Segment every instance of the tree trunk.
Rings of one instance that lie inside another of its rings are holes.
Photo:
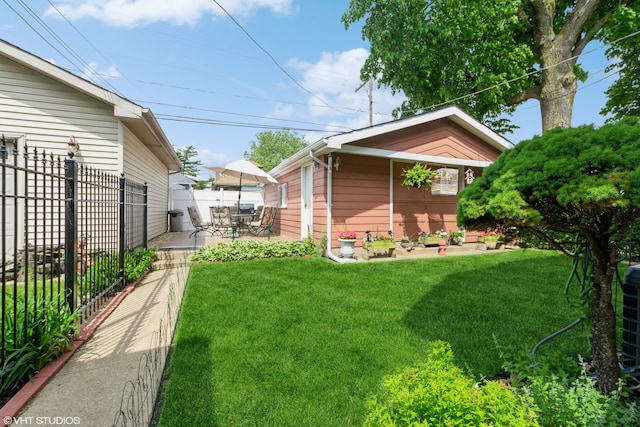
[[[574,61],[570,59],[572,50],[560,45],[557,41],[552,41],[546,50],[541,47],[541,66],[542,70],[539,85],[541,89],[539,96],[543,133],[551,129],[571,127],[572,113],[575,94],[577,87],[577,79],[573,69]]]
[[[611,257],[607,251],[602,252],[594,248],[594,264],[593,277],[591,281],[590,304],[592,319],[592,327],[591,331],[592,339],[591,346],[594,366],[596,370],[598,387],[600,392],[606,395],[617,389],[618,382],[621,372],[618,362],[616,336],[616,316],[612,301],[612,286],[614,274],[617,267],[615,260],[611,262],[616,256]]]

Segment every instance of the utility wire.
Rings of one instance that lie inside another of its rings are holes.
[[[180,90],[197,92],[217,95],[221,95],[238,98],[254,100],[265,100],[254,96],[241,95],[233,94],[206,89],[175,85],[157,82],[154,82],[142,80],[132,80],[135,82]],[[333,108],[326,105],[312,104],[301,102],[297,102],[281,100],[274,100],[278,103],[290,105],[295,105],[308,106],[320,108]],[[350,111],[358,113],[366,112],[368,110],[359,109],[355,108],[343,107],[341,111]],[[392,116],[389,114],[377,112],[375,114],[379,116]],[[182,108],[188,108],[190,107],[182,106]]]
[[[100,80],[105,85],[110,87],[113,91],[117,93],[117,90],[88,64],[52,29],[43,21],[38,16],[24,1],[18,0],[18,2],[32,18],[36,22],[71,55],[84,66],[86,70]],[[72,64],[74,64],[74,62],[52,45],[49,41],[47,37],[45,37],[39,32],[18,12],[5,1],[4,1],[28,26],[50,46]]]
[[[134,102],[138,102],[144,105],[151,104],[159,105],[165,107],[185,109],[199,111],[210,112],[229,115],[238,116],[268,120],[287,122],[310,125],[327,126],[326,124],[288,119],[274,118],[256,115],[247,114],[234,112],[230,112],[219,110],[184,106],[180,105],[156,102],[138,100],[134,100]],[[337,128],[348,131],[354,130],[345,126],[334,125],[327,125]],[[201,119],[205,121],[209,119]]]
[[[46,0],[50,5],[79,36],[95,51],[111,66],[117,70],[117,68],[94,44],[75,26],[73,24],[57,7],[51,0]],[[94,75],[101,77],[102,75],[90,67],[89,68]],[[114,92],[123,97],[123,95],[119,93],[116,88],[110,85]],[[107,83],[107,79],[100,79],[104,82]],[[125,75],[125,79],[129,81],[129,80]],[[118,71],[119,74],[122,75],[119,70]]]
[[[216,125],[236,127],[281,130],[289,130],[305,132],[336,133],[341,133],[338,131],[328,131],[325,129],[294,127],[287,126],[265,125],[252,123],[217,120],[174,115],[156,114],[156,117],[160,120],[194,123],[212,125]]]
[[[323,104],[332,109],[339,112],[340,110],[334,107],[329,104],[323,99],[317,95],[306,88],[301,84],[283,67],[279,63],[273,56],[270,52],[265,49],[261,44],[257,42],[245,28],[216,0],[212,0],[245,34],[259,49],[263,51],[280,70],[292,81],[300,88],[304,91],[309,94],[313,97],[321,101]]]

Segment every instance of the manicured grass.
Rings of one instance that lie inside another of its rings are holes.
[[[501,362],[495,342],[514,351],[529,352],[538,341],[581,316],[582,310],[567,303],[563,290],[571,266],[568,258],[549,252],[511,251],[480,256],[451,257],[379,263],[336,264],[325,259],[281,259],[223,263],[196,264],[192,268],[177,329],[160,422],[160,426],[340,426],[361,425],[365,417],[367,396],[376,391],[384,375],[424,360],[429,343],[437,339],[450,342],[458,365],[478,377],[491,377],[501,372]],[[542,351],[561,351],[567,354],[583,353],[588,346],[579,327],[543,346]]]

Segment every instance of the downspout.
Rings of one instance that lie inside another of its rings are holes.
[[[355,262],[357,260],[350,258],[341,258],[336,256],[332,253],[331,246],[332,224],[332,168],[333,162],[332,153],[328,153],[328,162],[326,163],[314,156],[314,153],[310,150],[309,155],[314,161],[327,169],[327,242],[326,253],[328,258],[336,262],[341,263]]]

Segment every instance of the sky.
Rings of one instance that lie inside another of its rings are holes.
[[[0,5],[0,38],[109,90],[152,111],[175,149],[194,146],[203,166],[220,166],[242,158],[259,132],[289,128],[311,143],[323,137],[366,127],[369,123],[369,85],[361,87],[360,70],[368,54],[369,43],[361,37],[361,22],[346,29],[340,19],[348,7],[349,0],[1,0]],[[607,64],[603,46],[589,45],[580,62],[591,77],[579,86],[574,105],[573,125],[605,122],[599,113],[606,101],[604,93],[615,77],[605,72]],[[515,143],[541,133],[539,105],[532,101],[519,107],[511,120],[521,128],[503,136]],[[402,103],[403,96],[373,85],[373,124],[392,121],[392,111]],[[212,176],[213,172],[202,169],[199,180]]]

